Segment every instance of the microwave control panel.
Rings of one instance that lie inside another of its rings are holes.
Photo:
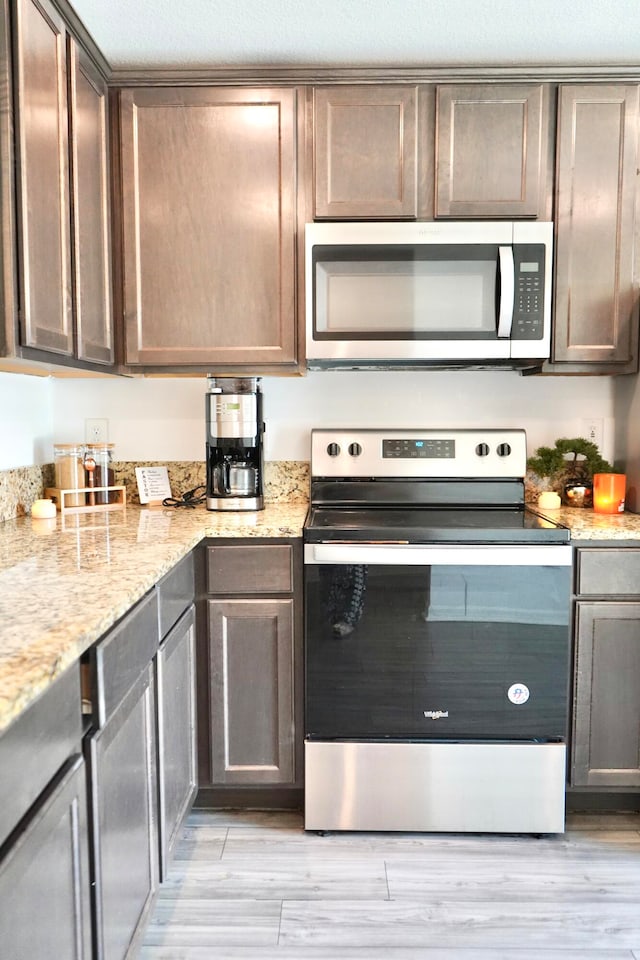
[[[514,246],[515,289],[512,331],[512,339],[521,340],[534,340],[543,339],[544,282],[544,246],[536,244],[519,244]]]

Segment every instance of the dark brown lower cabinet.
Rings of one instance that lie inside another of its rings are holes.
[[[572,786],[640,788],[640,602],[578,601],[576,613],[576,675],[573,736]]]
[[[101,729],[89,738],[88,745],[91,803],[95,925],[95,960],[122,960],[128,953],[136,934],[146,917],[158,885],[158,854],[155,692],[153,663],[149,663],[129,692]]]
[[[202,611],[198,658],[199,710],[199,785],[204,795],[209,787],[223,788],[217,797],[233,796],[233,803],[241,803],[249,788],[301,788],[302,779],[302,735],[301,544],[296,541],[268,541],[208,542],[201,555]]]
[[[43,960],[53,958],[68,960],[92,960],[86,813],[85,765],[81,756],[76,756],[69,761],[30,817],[27,825],[10,844],[9,851],[0,860],[0,954],[8,960]]]
[[[197,789],[196,743],[195,660],[195,609],[193,603],[171,630],[161,644],[156,658],[158,735],[158,782],[161,879],[165,879],[173,849],[181,826],[191,806]]]
[[[209,659],[208,664],[211,693],[210,715],[211,747],[210,761],[212,782],[219,784],[253,785],[293,782],[295,775],[294,742],[293,599],[244,599],[208,600]]]

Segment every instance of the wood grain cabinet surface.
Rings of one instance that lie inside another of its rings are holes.
[[[2,733],[0,743],[0,955],[14,960],[47,960],[54,956],[77,960],[91,960],[91,935],[89,863],[85,766],[81,756],[81,708],[80,671],[77,665],[69,668]]]
[[[15,22],[17,219],[20,280],[20,346],[54,355],[107,366],[114,362],[111,296],[106,82],[67,30],[64,20],[51,0],[17,0]]]
[[[417,174],[418,120],[418,92],[416,86],[372,85],[322,87],[314,89],[314,217],[342,219],[375,218],[417,218],[418,212]]]
[[[70,761],[49,793],[31,814],[28,824],[0,862],[0,951],[7,960],[50,960],[54,957],[69,960],[92,960],[90,910],[85,766],[81,757],[77,756]]]
[[[263,542],[259,543],[213,544],[202,549],[205,630],[201,633],[198,671],[201,703],[199,710],[199,787],[231,787],[300,786],[302,771],[301,555],[301,545],[297,542]]]
[[[88,739],[86,749],[89,771],[93,859],[93,901],[96,939],[96,960],[124,960],[146,919],[158,887],[158,847],[155,684],[153,666],[150,662],[122,701],[102,727]]]
[[[209,88],[125,89],[120,92],[125,340],[127,365],[210,369],[229,365],[252,365],[252,369],[296,363],[296,335],[294,310],[296,207],[296,89]]]
[[[550,218],[551,191],[547,189],[547,163],[549,143],[548,116],[549,89],[543,84],[474,84],[439,85],[437,94],[436,183],[436,217],[457,217]]]
[[[158,651],[156,663],[158,734],[158,777],[160,861],[160,879],[165,880],[182,824],[193,803],[197,788],[196,744],[195,655],[195,609],[193,603],[163,640]]]
[[[640,784],[640,584],[638,577],[640,549],[605,548],[577,549],[578,591],[575,613],[575,674],[572,743],[571,785],[578,787],[613,788],[639,788]]]
[[[638,362],[638,291],[636,255],[638,176],[638,85],[582,84],[562,86],[559,93],[558,150],[556,181],[555,304],[552,360],[558,372],[597,372],[624,373],[636,371]]]

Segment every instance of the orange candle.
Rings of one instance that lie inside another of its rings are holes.
[[[626,485],[626,475],[614,473],[603,473],[593,475],[593,512],[611,514],[624,512]]]

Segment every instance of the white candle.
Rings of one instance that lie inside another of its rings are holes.
[[[50,519],[56,517],[56,506],[51,499],[38,499],[32,504],[31,511],[32,517],[36,519]]]
[[[538,505],[541,509],[550,510],[560,509],[561,505],[561,498],[557,493],[550,491],[544,491],[539,496],[538,501]]]

